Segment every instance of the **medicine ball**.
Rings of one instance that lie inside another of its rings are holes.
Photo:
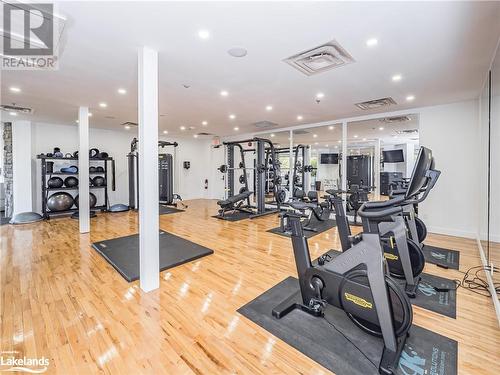
[[[99,150],[97,148],[93,148],[89,150],[89,157],[92,158],[97,158],[99,154]]]
[[[93,178],[92,183],[95,186],[104,186],[106,182],[104,177],[100,176],[97,176]]]
[[[77,187],[79,182],[77,178],[73,176],[68,176],[64,181],[64,185],[67,187]]]
[[[47,182],[47,186],[50,188],[59,188],[63,186],[63,182],[62,178],[58,177],[51,177]]]
[[[91,166],[90,168],[89,166],[89,172],[92,173],[93,173],[97,172],[97,168],[95,166]]]
[[[104,173],[105,172],[104,167],[100,166],[99,166],[95,168],[95,172],[102,173]]]
[[[91,208],[95,207],[97,200],[96,196],[93,193],[89,193],[89,202],[90,208]],[[74,200],[76,207],[79,207],[79,195],[77,195]]]
[[[98,154],[98,157],[103,159],[109,157],[109,154],[105,152],[102,152]]]
[[[62,192],[58,192],[53,194],[48,198],[47,203],[47,208],[51,211],[57,212],[58,211],[62,211],[69,210],[73,206],[74,200],[70,193]]]
[[[80,152],[76,151],[73,153],[73,157],[78,158],[78,153]]]

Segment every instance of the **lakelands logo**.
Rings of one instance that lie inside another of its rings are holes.
[[[59,17],[54,16],[54,5],[50,3],[30,3],[4,2],[3,9],[3,29],[2,27],[3,44],[1,68],[5,70],[52,70],[57,69],[57,43],[59,36],[59,22],[63,20]]]
[[[48,369],[49,363],[49,359],[43,356],[39,358],[33,358],[24,356],[22,357],[18,357],[19,352],[15,351],[10,352],[0,352],[0,372],[23,372],[35,374],[45,373]]]

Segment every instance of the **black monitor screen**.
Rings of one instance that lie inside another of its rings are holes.
[[[426,185],[427,181],[427,171],[432,168],[434,163],[431,150],[427,148],[422,146],[419,151],[413,170],[406,194],[406,198],[410,198],[414,196],[419,193],[422,188]]]
[[[338,153],[333,153],[329,154],[321,154],[320,163],[323,164],[338,164],[339,162],[339,157]]]
[[[396,149],[398,150],[393,150],[383,151],[383,162],[386,163],[391,163],[404,162],[404,157],[403,150],[401,149]]]

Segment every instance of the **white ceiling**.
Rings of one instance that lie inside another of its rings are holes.
[[[500,32],[500,2],[314,2],[201,2],[60,2],[58,12],[67,18],[65,41],[58,71],[2,71],[2,102],[34,107],[33,122],[75,123],[78,105],[91,105],[91,126],[120,129],[124,121],[137,121],[137,51],[140,46],[147,45],[158,49],[160,62],[160,128],[176,135],[180,134],[179,125],[197,127],[184,133],[207,131],[220,135],[234,134],[236,125],[241,133],[257,131],[250,123],[268,119],[284,127],[299,123],[309,123],[368,113],[356,108],[353,103],[390,96],[399,104],[387,110],[397,110],[470,99],[478,96]],[[289,56],[324,43],[335,38],[355,59],[355,63],[313,76],[307,77],[282,61]],[[233,58],[225,52],[235,45],[249,50],[245,58]],[[200,29],[210,30],[211,38],[202,41],[197,35]],[[378,38],[378,45],[370,48],[365,44],[368,38]],[[318,105],[313,98],[318,91],[326,96]],[[398,72],[404,76],[400,82],[394,83],[390,78]],[[20,87],[23,91],[17,95],[8,90],[10,86]],[[127,95],[120,95],[115,91],[120,87],[128,89]],[[223,99],[219,94],[220,90],[228,90],[229,96]],[[97,107],[101,100],[109,104],[105,110]],[[417,98],[408,104],[405,97],[411,94]],[[205,128],[200,124],[204,119],[210,124]],[[265,110],[266,105],[273,105],[271,113]],[[295,119],[299,114],[304,116],[301,122]],[[233,112],[235,120],[227,119]]]

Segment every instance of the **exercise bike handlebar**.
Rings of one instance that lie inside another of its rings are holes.
[[[377,219],[391,216],[402,213],[402,206],[394,206],[374,211],[366,211],[369,209],[366,204],[370,204],[370,202],[366,202],[361,205],[358,211],[358,215],[363,218],[373,219]]]

